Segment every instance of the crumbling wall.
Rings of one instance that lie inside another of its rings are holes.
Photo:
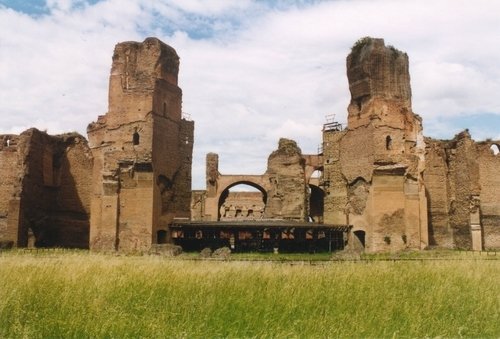
[[[89,125],[88,132],[94,158],[90,247],[94,249],[106,250],[145,251],[156,241],[160,231],[165,233],[174,217],[190,217],[191,169],[194,123],[181,118],[182,91],[177,85],[179,58],[174,49],[155,38],[148,38],[142,42],[123,42],[115,46],[110,77],[108,113]]]
[[[454,248],[454,242],[453,231],[449,222],[449,215],[451,206],[449,198],[451,189],[447,174],[449,173],[447,151],[445,146],[445,142],[426,138],[426,166],[424,174],[424,178],[428,203],[428,216],[429,224],[428,228],[429,236],[429,246],[437,246],[445,248]]]
[[[217,181],[220,175],[218,168],[219,161],[218,154],[214,153],[208,153],[206,156],[206,184],[208,195],[212,195],[216,193],[218,189],[217,185]]]
[[[268,159],[268,167],[266,173],[272,188],[267,192],[267,202],[265,214],[266,218],[275,218],[294,219],[302,221],[307,219],[308,215],[308,201],[307,184],[305,176],[305,162],[300,149],[297,145],[295,141],[282,138],[276,151],[272,152]]]
[[[207,154],[206,161],[206,178],[207,190],[194,193],[191,205],[191,213],[194,220],[207,220],[212,221],[232,219],[290,219],[304,221],[308,219],[309,213],[309,202],[310,190],[308,184],[312,170],[317,164],[313,163],[320,157],[304,156],[294,140],[280,139],[278,149],[269,156],[267,171],[262,175],[246,175],[242,174],[224,175],[218,172],[218,155],[214,153]],[[230,188],[240,184],[244,184],[252,186],[258,190],[255,195],[260,197],[256,203],[253,193],[251,199],[242,194],[228,192]]]
[[[451,143],[448,155],[450,186],[450,194],[449,198],[451,207],[449,212],[450,218],[450,226],[454,232],[454,238],[455,246],[459,248],[472,248],[470,225],[470,212],[471,196],[480,194],[479,177],[479,169],[477,161],[477,152],[474,141],[471,138],[469,133],[466,131],[457,135]]]
[[[494,153],[499,150],[500,140],[477,143],[476,146],[478,153],[478,159],[481,191],[480,196],[480,205],[481,223],[483,234],[483,243],[484,249],[500,249],[500,177],[499,173],[500,165],[500,153]]]
[[[450,226],[453,231],[454,241],[454,245],[459,248],[472,248],[470,225],[470,211],[471,197],[480,193],[479,180],[479,168],[476,160],[477,152],[474,141],[471,138],[469,133],[466,131],[457,135],[447,146],[448,149],[447,154],[449,184],[450,188],[448,197],[450,204],[449,216],[450,220]]]
[[[205,203],[207,191],[205,190],[193,190],[191,193],[191,220],[195,221],[199,221],[203,220],[205,213]]]
[[[471,204],[473,199],[482,195],[482,187],[488,189],[480,183],[480,164],[478,160],[478,149],[467,130],[458,134],[451,140],[435,140],[430,138],[426,139],[427,148],[426,155],[426,170],[424,175],[430,207],[429,224],[430,244],[438,247],[471,249],[473,246],[471,232]]]
[[[335,224],[349,224],[349,214],[347,209],[348,205],[347,203],[348,197],[346,180],[342,172],[342,168],[340,164],[340,141],[347,131],[329,130],[323,130],[323,174],[319,184],[325,189],[324,204],[324,222]]]
[[[9,146],[1,152],[3,156],[15,160],[4,173],[8,174],[2,182],[2,194],[7,200],[2,209],[8,204],[7,232],[2,235],[9,238],[18,246],[57,247],[88,248],[90,193],[90,170],[92,166],[92,159],[85,138],[75,133],[56,136],[51,136],[35,129],[31,129],[24,132],[18,137],[10,139]]]
[[[22,178],[22,159],[18,150],[19,136],[15,135],[1,135],[0,138],[0,193],[0,242],[9,243],[12,245],[17,244],[18,232],[21,187],[20,182]]]
[[[191,169],[193,145],[194,133],[194,125],[193,121],[179,120],[177,128],[158,128],[159,134],[163,131],[171,131],[172,133],[164,133],[171,136],[161,142],[157,142],[158,145],[170,145],[170,150],[166,147],[160,147],[154,151],[159,157],[155,161],[159,174],[156,179],[160,190],[162,204],[161,213],[163,217],[170,215],[164,222],[165,228],[174,217],[190,218],[191,188]],[[172,157],[165,157],[164,154],[170,154]],[[158,165],[163,163],[163,167]]]
[[[365,37],[356,42],[347,58],[347,73],[351,95],[351,101],[348,107],[348,124],[350,129],[355,129],[359,126],[366,125],[373,119],[387,120],[402,120],[402,116],[394,114],[395,108],[402,108],[411,111],[411,94],[408,55],[390,46],[385,47],[384,40]]]
[[[327,183],[325,202],[325,222],[348,223],[353,225],[353,231],[366,233],[366,247],[368,251],[400,250],[406,248],[420,248],[428,242],[423,232],[427,232],[426,200],[422,174],[424,167],[424,146],[421,119],[411,111],[411,92],[408,68],[408,55],[390,46],[386,47],[382,39],[364,38],[357,42],[347,58],[347,73],[351,95],[351,101],[348,107],[348,125],[346,130],[339,131],[324,129],[323,134],[324,165],[323,184]]]
[[[60,147],[64,147],[62,150],[61,157],[54,159],[56,163],[54,164],[59,173],[58,184],[59,182],[55,203],[51,208],[50,219],[51,226],[56,229],[58,242],[56,246],[79,248],[88,248],[89,239],[90,217],[91,177],[93,161],[91,152],[86,139],[80,135],[72,133],[59,136],[60,140]]]

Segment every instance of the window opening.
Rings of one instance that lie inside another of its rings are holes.
[[[132,142],[133,140],[133,145],[139,145],[140,137],[138,132],[136,130],[133,135]]]
[[[387,136],[386,139],[386,150],[391,150],[392,148],[392,138],[389,136]]]
[[[500,147],[496,144],[492,144],[490,147],[490,149],[493,153],[494,155],[498,155],[500,152]]]

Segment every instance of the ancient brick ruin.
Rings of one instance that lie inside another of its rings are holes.
[[[79,247],[100,250],[144,251],[150,248],[153,243],[168,242],[168,226],[174,218],[189,218],[191,194],[191,169],[194,123],[183,118],[181,113],[182,91],[177,85],[179,58],[174,49],[155,38],[148,38],[143,43],[131,42],[120,43],[115,47],[109,85],[109,110],[88,126],[89,143],[81,135],[50,136],[35,129],[28,130],[19,136],[9,135],[0,136],[3,143],[0,149],[0,163],[2,174],[0,193],[3,198],[0,207],[0,242],[17,246]]]
[[[412,111],[408,56],[391,46],[387,47],[382,39],[365,38],[358,41],[347,58],[347,72],[351,94],[346,128],[331,120],[324,125],[322,151],[319,155],[303,155],[292,140],[282,140],[278,149],[270,155],[267,172],[262,175],[223,175],[218,172],[218,155],[207,154],[207,190],[193,193],[192,216],[194,220],[227,220],[227,211],[232,219],[245,220],[244,211],[263,200],[265,205],[261,218],[288,220],[292,229],[295,221],[312,221],[326,225],[352,225],[348,241],[355,248],[364,248],[369,252],[421,249],[431,247],[478,249],[500,249],[500,177],[494,173],[500,166],[499,141],[474,142],[466,130],[450,141],[424,138],[421,118]],[[231,187],[242,183],[257,187],[263,194],[253,193],[253,200],[238,204],[228,191]],[[314,170],[321,170],[319,183],[310,176]],[[227,204],[234,206],[235,212],[226,210]]]
[[[148,250],[152,243],[167,242],[167,229],[174,217],[189,218],[190,212],[191,169],[194,123],[181,118],[182,91],[177,85],[179,58],[174,49],[155,38],[148,38],[143,43],[127,42],[118,44],[115,48],[109,86],[109,109],[106,115],[100,117],[87,128],[90,146],[94,157],[92,179],[90,247],[96,249]]]
[[[100,250],[146,251],[155,243],[173,242],[191,248],[227,246],[238,249],[333,250],[347,246],[372,252],[437,247],[481,250],[500,248],[500,169],[499,141],[475,142],[466,130],[450,140],[438,140],[424,137],[421,118],[412,111],[408,56],[378,39],[366,38],[357,41],[347,59],[347,72],[351,94],[346,127],[332,120],[324,124],[322,150],[317,154],[304,154],[294,140],[279,139],[278,148],[269,156],[267,170],[262,174],[220,174],[218,154],[208,153],[206,160],[206,190],[191,191],[191,170],[194,124],[181,114],[182,92],[177,83],[179,58],[174,49],[155,38],[149,38],[142,42],[123,42],[115,47],[109,85],[109,107],[107,113],[88,125],[89,141],[75,133],[53,136],[31,128],[20,135],[0,135],[0,242],[1,246],[72,247]],[[230,188],[244,183],[256,188],[256,192],[231,192]],[[319,171],[319,179],[312,175]]]
[[[0,135],[1,144],[0,149],[0,170],[2,174],[0,190],[0,242],[5,243],[11,242],[14,246],[64,247],[87,248],[89,239],[89,224],[92,160],[91,152],[84,137],[76,133],[52,136],[35,129],[30,129],[19,135]]]

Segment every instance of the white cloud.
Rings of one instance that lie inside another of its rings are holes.
[[[279,137],[293,137],[305,153],[314,153],[321,138],[321,128],[325,115],[335,113],[339,121],[345,122],[349,94],[345,68],[345,59],[353,43],[365,35],[385,38],[386,43],[409,53],[414,110],[423,117],[426,135],[451,138],[462,125],[460,119],[490,112],[489,122],[476,127],[481,135],[497,135],[491,116],[500,115],[498,95],[500,91],[500,56],[498,16],[500,3],[487,0],[469,1],[436,0],[432,2],[384,0],[374,2],[366,0],[322,2],[291,2],[171,0],[145,2],[138,0],[104,0],[92,5],[80,0],[50,0],[47,4],[49,14],[33,17],[0,6],[0,103],[0,125],[2,132],[11,132],[34,126],[52,133],[75,130],[85,133],[86,125],[107,110],[107,85],[113,47],[117,42],[132,40],[141,41],[147,36],[156,36],[174,47],[181,57],[180,84],[184,94],[183,108],[195,121],[195,151],[193,168],[194,188],[204,188],[205,152],[214,151],[220,153],[221,171],[228,173],[262,173],[265,169],[268,155],[277,145]]]
[[[250,5],[250,1],[246,0],[241,0],[237,1],[231,0],[213,0],[209,1],[199,0],[184,0],[182,1],[167,1],[167,4],[179,9],[185,12],[197,14],[207,16],[220,14],[232,10],[244,9]]]

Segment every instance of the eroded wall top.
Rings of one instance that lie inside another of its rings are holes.
[[[116,45],[113,56],[113,62],[111,70],[111,76],[119,76],[123,89],[130,89],[139,88],[142,90],[150,90],[154,88],[155,80],[162,79],[172,84],[177,85],[177,81],[179,66],[179,57],[174,49],[156,38],[149,37],[142,42],[123,42]]]
[[[153,112],[160,114],[167,115],[175,121],[181,120],[180,105],[181,90],[177,85],[179,66],[179,57],[174,49],[156,38],[148,38],[141,42],[122,42],[115,46],[109,82],[109,102],[107,114],[99,116],[98,121],[87,126],[89,133],[104,127],[105,125],[112,128],[139,120],[144,120]],[[159,96],[166,100],[156,100]]]
[[[411,104],[411,94],[410,79],[408,65],[408,57],[406,53],[402,52],[391,46],[385,46],[384,39],[379,39],[366,37],[361,39],[352,47],[352,51],[347,58],[347,73],[352,100],[362,102],[371,97],[379,96],[388,99],[396,99],[408,102],[408,108]]]
[[[349,114],[349,125],[356,125],[359,119],[361,114],[368,112],[374,114],[383,119],[386,113],[381,110],[374,112],[368,107],[374,102],[381,101],[389,105],[395,104],[404,109],[411,111],[411,92],[409,70],[409,63],[407,54],[402,52],[391,46],[385,46],[383,39],[365,37],[356,42],[347,58],[347,73],[351,95],[351,101],[348,108]]]

